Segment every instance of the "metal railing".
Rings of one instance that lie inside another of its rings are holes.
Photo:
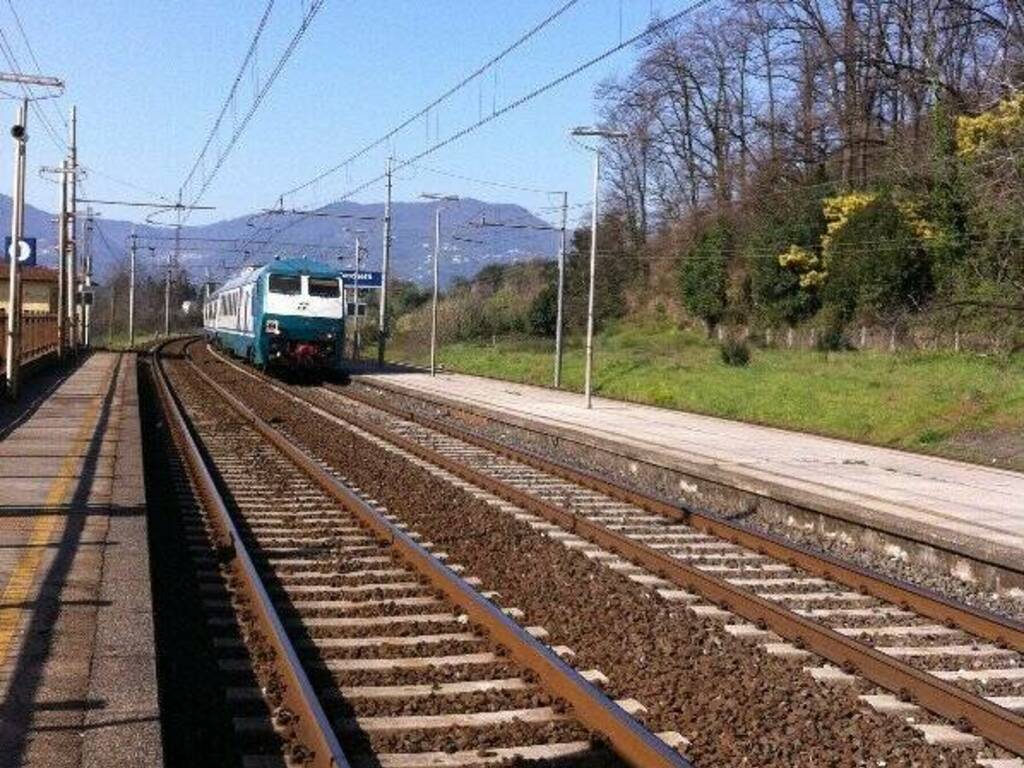
[[[57,351],[58,347],[58,326],[56,313],[38,312],[27,312],[22,314],[21,363],[26,364]],[[5,310],[0,310],[0,361],[4,360],[7,336],[7,315]]]

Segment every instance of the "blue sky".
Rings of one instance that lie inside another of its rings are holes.
[[[271,205],[282,192],[316,175],[413,114],[563,4],[560,0],[328,0],[202,202],[218,206],[216,212],[193,215],[192,224],[238,215]],[[12,0],[44,73],[67,79],[65,97],[43,109],[60,132],[56,111],[78,104],[80,161],[97,170],[86,182],[86,194],[96,198],[141,199],[148,194],[116,184],[106,174],[168,196],[175,195],[216,116],[265,6],[264,0],[195,2],[143,0],[92,0],[88,2]],[[629,49],[422,162],[425,167],[539,189],[569,190],[571,206],[589,199],[590,157],[567,139],[568,128],[594,120],[594,87],[603,78],[627,73],[636,53]],[[394,153],[405,158],[472,122],[640,30],[654,14],[666,15],[688,4],[677,0],[580,0],[571,10],[425,121],[419,120],[396,139]],[[395,178],[396,199],[414,199],[423,191],[437,191],[519,203],[537,211],[555,200],[541,193],[492,187],[409,168]],[[383,148],[286,202],[299,208],[325,203],[382,172],[387,149]],[[37,167],[59,163],[60,154],[33,113],[30,122],[28,202],[53,211],[57,188],[38,177]],[[261,73],[267,73],[293,32],[308,0],[277,0],[257,56]],[[0,23],[24,70],[32,66],[7,2],[0,2]],[[7,193],[11,170],[10,141],[0,141],[0,189]],[[136,210],[109,207],[102,214],[114,218],[140,218]],[[353,197],[364,202],[383,199],[382,185]],[[0,120],[12,121],[16,102],[0,101]],[[252,94],[252,82],[245,82],[242,92]]]

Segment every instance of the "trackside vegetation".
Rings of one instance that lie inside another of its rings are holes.
[[[616,323],[606,328],[597,339],[595,386],[599,395],[972,461],[1024,471],[1024,444],[1019,429],[1024,420],[1024,358],[938,351],[868,352],[838,352],[752,347],[748,365],[731,367],[722,362],[719,347],[702,333],[669,326],[638,326]],[[550,387],[552,379],[551,344],[548,340],[522,337],[495,342],[463,341],[446,344],[439,355],[443,368]],[[565,356],[563,383],[566,389],[581,392],[583,379],[583,340],[572,338]],[[423,364],[427,359],[417,333],[402,337],[393,357]]]

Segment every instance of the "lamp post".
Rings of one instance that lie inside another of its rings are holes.
[[[584,391],[586,408],[592,408],[592,375],[596,258],[598,229],[600,162],[600,145],[590,147],[594,154],[593,171],[593,201],[589,269],[588,307],[587,324]],[[570,132],[573,137],[595,137],[607,139],[625,138],[627,134],[593,127],[577,127]]]
[[[424,193],[420,197],[438,202],[435,213],[435,236],[433,262],[433,281],[431,323],[430,360],[430,374],[433,378],[436,374],[436,349],[439,287],[439,262],[441,246],[440,241],[440,219],[442,210],[445,202],[457,202],[460,198],[455,195],[444,195],[433,193]]]

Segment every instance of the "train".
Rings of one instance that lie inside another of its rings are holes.
[[[276,259],[262,266],[246,267],[209,294],[203,308],[204,333],[210,341],[260,368],[274,367],[297,370],[341,371],[345,332],[344,285],[340,269],[325,263],[305,258]]]

